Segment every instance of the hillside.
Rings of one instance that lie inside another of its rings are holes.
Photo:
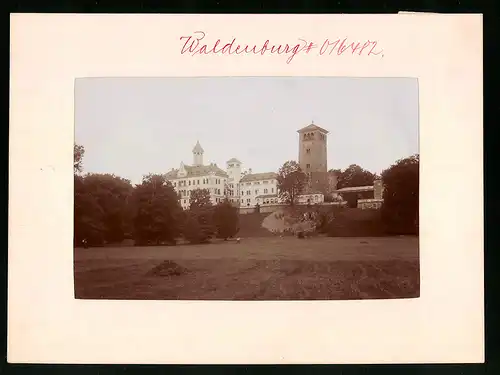
[[[269,237],[274,235],[263,227],[262,228],[262,223],[265,218],[271,214],[267,213],[252,213],[248,214],[244,214],[239,216],[239,222],[240,230],[238,234],[239,237]]]

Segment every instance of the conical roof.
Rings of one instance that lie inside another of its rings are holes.
[[[193,149],[193,153],[203,153],[204,151],[199,142],[198,140],[197,142]]]

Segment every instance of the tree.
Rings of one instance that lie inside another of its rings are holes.
[[[278,193],[280,198],[287,203],[293,206],[297,198],[302,193],[307,181],[307,176],[301,169],[298,163],[294,161],[286,161],[278,172],[277,181]]]
[[[90,245],[99,245],[105,242],[121,242],[124,238],[126,233],[131,231],[131,218],[128,214],[129,210],[129,201],[133,188],[129,181],[114,175],[108,174],[88,174],[84,176],[75,175],[75,204],[74,219],[75,241],[78,245],[85,237]]]
[[[207,189],[194,189],[193,191],[192,189],[189,199],[189,204],[190,210],[193,209],[205,207],[211,207],[212,205],[210,197],[210,191]]]
[[[104,234],[105,230],[104,221],[104,212],[96,197],[91,192],[88,188],[84,177],[75,175],[74,180],[74,243],[76,246],[81,244],[85,238],[90,246],[95,246],[102,245],[104,241]]]
[[[214,215],[213,206],[210,197],[210,191],[207,189],[195,189],[191,191],[189,200],[190,204],[189,209],[183,230],[183,234],[186,240],[192,243],[203,243],[208,242],[215,232],[215,229],[213,221],[213,213]]]
[[[237,209],[231,203],[227,198],[224,201],[215,206],[214,211],[214,221],[216,229],[217,237],[225,240],[233,236],[238,232],[239,228],[239,217]]]
[[[373,185],[373,182],[376,177],[376,175],[364,169],[358,165],[353,164],[348,167],[342,171],[338,170],[330,170],[337,173],[337,189],[348,187],[365,186],[369,186]]]
[[[133,189],[129,180],[110,174],[87,174],[84,180],[87,191],[94,197],[101,208],[103,214],[102,219],[104,228],[103,237],[106,242],[111,243],[122,242],[126,234],[131,232],[132,222],[132,218],[130,215],[129,204]]]
[[[384,186],[383,200],[384,199],[381,212],[382,218],[388,231],[393,234],[418,234],[418,228],[419,190],[419,155],[417,154],[400,160],[381,173]]]
[[[74,172],[77,173],[82,172],[83,168],[83,157],[85,153],[85,149],[82,145],[74,144]]]
[[[183,211],[178,200],[178,196],[170,182],[166,180],[163,175],[150,174],[143,177],[142,183],[136,186],[133,193],[133,201],[135,206],[134,225],[134,236],[137,244],[159,244],[163,242],[174,243],[176,238],[179,234],[181,221],[183,217]]]
[[[185,239],[191,243],[196,244],[209,242],[215,232],[215,228],[213,222],[213,211],[212,207],[196,207],[189,210],[183,228],[183,234]]]

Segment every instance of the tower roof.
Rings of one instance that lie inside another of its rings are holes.
[[[204,151],[199,142],[198,140],[196,144],[194,147],[192,152],[195,153],[195,152],[198,153],[203,153]]]
[[[311,124],[303,128],[298,130],[297,132],[300,133],[311,131],[318,130],[326,134],[330,133],[325,129],[318,126],[313,123],[311,123]]]
[[[242,164],[241,163],[238,159],[235,158],[232,158],[226,162],[229,163],[238,163]]]

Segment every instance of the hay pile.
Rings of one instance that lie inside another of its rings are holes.
[[[177,276],[185,274],[189,272],[189,270],[173,261],[167,260],[160,264],[150,270],[147,274],[147,276]]]

